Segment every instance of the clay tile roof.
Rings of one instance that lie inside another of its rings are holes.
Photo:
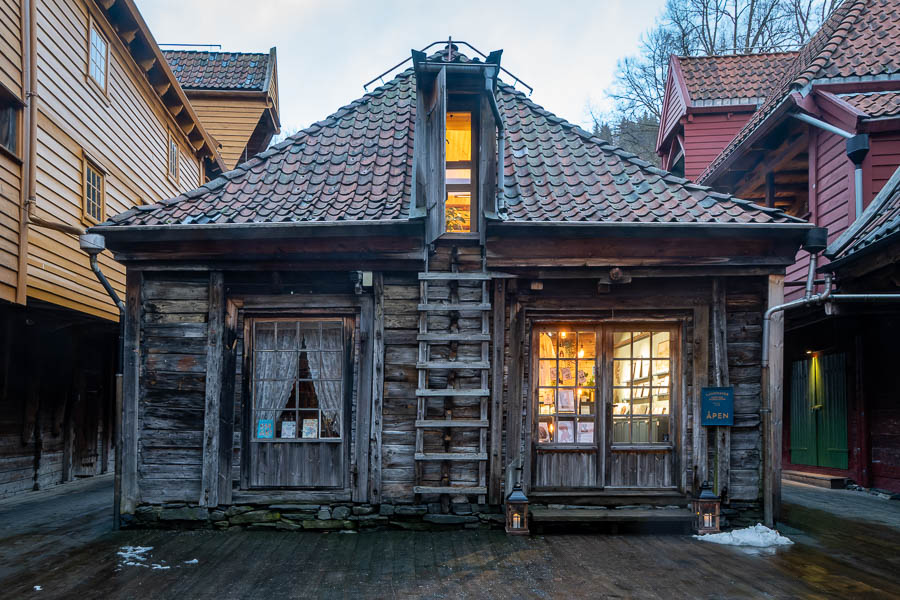
[[[270,53],[207,52],[209,51],[164,50],[163,54],[173,71],[180,85],[186,90],[197,89],[220,90],[265,90],[268,84],[267,79],[270,57]]]
[[[900,168],[898,168],[876,197],[857,220],[836,240],[828,248],[824,254],[833,260],[833,264],[838,265],[846,259],[854,258],[862,251],[891,237],[900,237]]]
[[[896,75],[900,69],[900,0],[845,0],[830,16],[819,30],[799,52],[790,66],[783,74],[762,105],[729,144],[698,178],[698,182],[706,182],[735,151],[792,93],[814,82],[860,77],[873,78]]]
[[[779,78],[797,56],[798,52],[786,52],[750,54],[739,54],[701,57],[677,57],[687,90],[694,105],[712,104],[718,101],[742,101],[746,103],[758,103],[763,101],[769,94]]]
[[[392,80],[320,121],[197,189],[157,204],[129,210],[109,219],[104,227],[119,226],[338,221],[398,221],[407,219],[411,186],[416,102],[414,70],[407,69]],[[779,210],[762,207],[690,183],[653,166],[550,113],[507,84],[500,83],[497,94],[506,129],[506,148],[504,157],[506,220],[511,222],[722,223],[769,223],[800,222]],[[453,60],[468,60],[460,55]]]
[[[850,104],[859,110],[867,114],[869,118],[887,117],[900,115],[900,92],[894,91],[881,91],[879,92],[873,92],[854,94],[840,94],[838,97]]]

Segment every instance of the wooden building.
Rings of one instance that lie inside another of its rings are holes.
[[[276,49],[272,48],[268,53],[211,52],[203,51],[165,50],[164,54],[181,86],[185,91],[194,109],[208,131],[220,145],[219,151],[226,168],[230,169],[267,148],[273,136],[281,131],[278,107],[278,86]]]
[[[91,270],[77,237],[85,229],[133,207],[147,205],[194,188],[225,169],[216,144],[197,115],[132,0],[3,0],[0,4],[0,288],[0,497],[109,470],[114,435],[113,378],[116,362],[116,323],[120,314]],[[98,260],[115,289],[125,292],[125,268],[105,252]]]
[[[808,44],[795,53],[784,55],[780,74],[770,80],[765,98],[745,119],[735,135],[729,127],[720,129],[729,139],[725,145],[717,141],[715,154],[685,151],[693,178],[698,182],[773,207],[826,228],[832,246],[842,237],[881,191],[900,162],[900,81],[893,57],[900,51],[900,37],[894,25],[900,13],[898,0],[848,0],[839,5]],[[882,346],[877,335],[894,335],[892,316],[870,338],[863,321],[838,316],[871,313],[871,324],[897,313],[897,304],[874,307],[848,306],[834,301],[834,311],[826,315],[820,305],[793,308],[787,312],[785,381],[784,468],[798,478],[832,485],[849,478],[862,485],[900,491],[900,441],[890,423],[896,421],[896,400],[879,404],[883,381],[864,355]],[[710,97],[753,81],[761,63],[773,68],[771,57],[746,55],[703,59],[673,59],[666,106],[677,107],[685,79],[693,96]],[[810,256],[801,250],[786,276],[786,300],[802,299]],[[836,271],[834,295],[852,288],[859,292],[860,282]],[[882,281],[871,290],[886,293],[898,290]],[[689,117],[683,125],[685,140],[692,125]],[[825,269],[831,254],[827,251],[819,263]],[[826,287],[820,279],[814,291],[821,294]],[[663,151],[668,139],[661,133]]]
[[[500,51],[471,60],[450,45],[432,56],[413,52],[413,67],[325,119],[199,188],[149,207],[129,210],[92,229],[128,268],[121,508],[124,521],[158,525],[198,520],[220,527],[251,524],[285,529],[444,525],[477,526],[492,522],[512,484],[522,482],[537,520],[689,520],[686,504],[704,480],[715,481],[731,523],[773,517],[777,410],[770,412],[761,364],[761,320],[766,307],[782,303],[782,279],[810,225],[783,213],[689,183],[605,142],[550,113],[498,78]],[[734,427],[701,426],[701,389],[715,384],[734,386]],[[632,505],[641,510],[573,510]],[[776,319],[771,356],[781,348]]]

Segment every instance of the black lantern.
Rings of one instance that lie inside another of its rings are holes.
[[[529,535],[528,522],[528,499],[524,493],[521,484],[517,483],[506,500],[506,527],[505,529],[508,534],[521,535]]]
[[[720,532],[720,519],[721,499],[713,493],[712,489],[707,481],[701,487],[701,491],[698,497],[694,498],[693,503],[693,510],[695,517],[695,529],[699,535]]]

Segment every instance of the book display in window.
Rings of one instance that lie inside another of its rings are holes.
[[[670,439],[669,425],[671,384],[670,333],[666,331],[621,331],[613,333],[613,444],[639,444],[668,443]]]
[[[596,410],[597,334],[593,331],[579,331],[560,328],[540,332],[538,338],[538,443],[571,444],[592,444],[596,443],[595,430]]]

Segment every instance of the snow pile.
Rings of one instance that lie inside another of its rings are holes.
[[[761,547],[759,548],[794,544],[790,539],[775,531],[759,523],[752,527],[714,534],[692,536],[702,541],[726,545]]]
[[[36,586],[33,586],[34,591],[42,591],[42,586],[38,585],[34,585]]]
[[[117,553],[120,558],[119,566],[134,566],[148,568],[155,570],[165,570],[170,569],[170,566],[164,565],[164,560],[159,563],[148,563],[148,554],[154,547],[132,546],[122,546]]]
[[[196,558],[190,560],[184,561],[184,564],[198,564],[199,560]]]

